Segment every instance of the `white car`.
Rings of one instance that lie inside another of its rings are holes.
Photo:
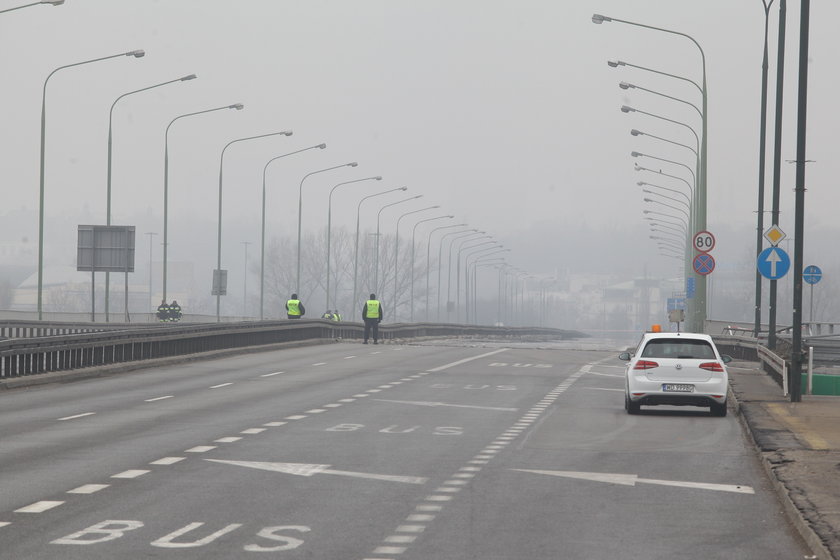
[[[619,359],[627,361],[625,380],[625,408],[629,414],[638,414],[642,405],[664,405],[709,407],[712,416],[725,416],[727,412],[728,373],[725,364],[731,361],[731,357],[719,353],[711,337],[705,334],[652,332],[644,334],[634,354],[626,352],[619,355]]]

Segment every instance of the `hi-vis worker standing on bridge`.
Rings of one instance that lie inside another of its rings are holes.
[[[293,293],[290,299],[286,302],[287,318],[290,319],[300,319],[305,313],[305,307],[299,299],[297,294]]]
[[[371,293],[369,299],[364,305],[362,311],[362,315],[364,322],[364,344],[368,344],[368,340],[372,329],[374,344],[378,344],[378,326],[382,319],[383,313],[381,302],[377,300],[375,294]]]

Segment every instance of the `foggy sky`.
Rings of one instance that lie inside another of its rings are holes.
[[[628,134],[631,127],[688,144],[693,140],[684,129],[618,110],[624,104],[701,126],[691,108],[639,91],[618,89],[620,80],[700,103],[691,86],[636,70],[608,68],[606,59],[618,59],[701,80],[699,51],[685,39],[617,23],[591,24],[592,12],[689,33],[705,48],[709,89],[708,230],[720,232],[717,250],[740,254],[755,244],[759,84],[764,15],[761,0],[603,0],[599,1],[365,0],[292,2],[285,0],[68,0],[64,6],[38,6],[0,15],[0,65],[4,78],[0,170],[4,204],[1,212],[37,216],[40,106],[44,78],[58,66],[136,49],[146,49],[144,59],[122,57],[57,72],[47,87],[46,203],[48,264],[73,264],[76,223],[105,223],[106,148],[109,106],[123,93],[193,73],[199,78],[123,98],[114,110],[113,224],[137,225],[138,247],[145,247],[144,231],[162,233],[164,128],[177,115],[242,102],[244,111],[220,111],[179,121],[170,132],[170,218],[182,232],[191,225],[207,239],[201,251],[171,232],[170,260],[184,260],[215,247],[220,149],[232,139],[289,129],[295,134],[238,144],[228,150],[224,164],[224,269],[240,262],[243,241],[258,242],[262,171],[269,158],[324,142],[327,150],[312,150],[274,162],[268,174],[269,237],[296,232],[299,181],[308,172],[357,160],[360,166],[312,176],[304,186],[303,229],[315,231],[325,226],[327,194],[336,183],[381,174],[385,180],[349,186],[336,193],[335,223],[352,226],[359,197],[402,185],[423,198],[388,214],[392,230],[400,213],[431,205],[499,238],[521,240],[507,260],[540,275],[577,264],[563,257],[578,231],[609,231],[624,252],[632,234],[639,267],[673,268],[639,232],[644,204],[637,180],[659,181],[633,171],[632,150],[692,163],[683,149]],[[812,7],[808,150],[806,232],[833,228],[840,197],[835,186],[838,163],[833,151],[840,118],[835,108],[838,2],[814,2]],[[786,110],[783,159],[794,159],[799,5],[788,3]],[[783,163],[782,227],[792,236],[794,165]],[[37,219],[31,219],[3,235],[37,244]],[[771,77],[775,75],[776,5],[771,11]],[[377,204],[371,204],[362,220],[374,226]],[[541,238],[541,256],[521,239]],[[0,0],[0,9],[21,5],[24,0]],[[610,246],[592,250],[609,262]],[[69,242],[70,251],[54,251]]]

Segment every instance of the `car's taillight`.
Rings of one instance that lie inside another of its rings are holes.
[[[633,370],[644,370],[659,367],[659,365],[657,362],[645,360],[640,360],[635,363]]]
[[[725,371],[723,367],[719,362],[706,362],[699,365],[700,368],[708,371],[721,373]]]

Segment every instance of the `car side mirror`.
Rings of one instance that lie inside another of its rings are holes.
[[[731,356],[724,354],[720,356],[725,365],[726,364],[730,363],[733,359]]]
[[[624,352],[620,354],[619,353],[618,359],[624,361],[629,361],[631,358],[631,354],[628,352]]]

